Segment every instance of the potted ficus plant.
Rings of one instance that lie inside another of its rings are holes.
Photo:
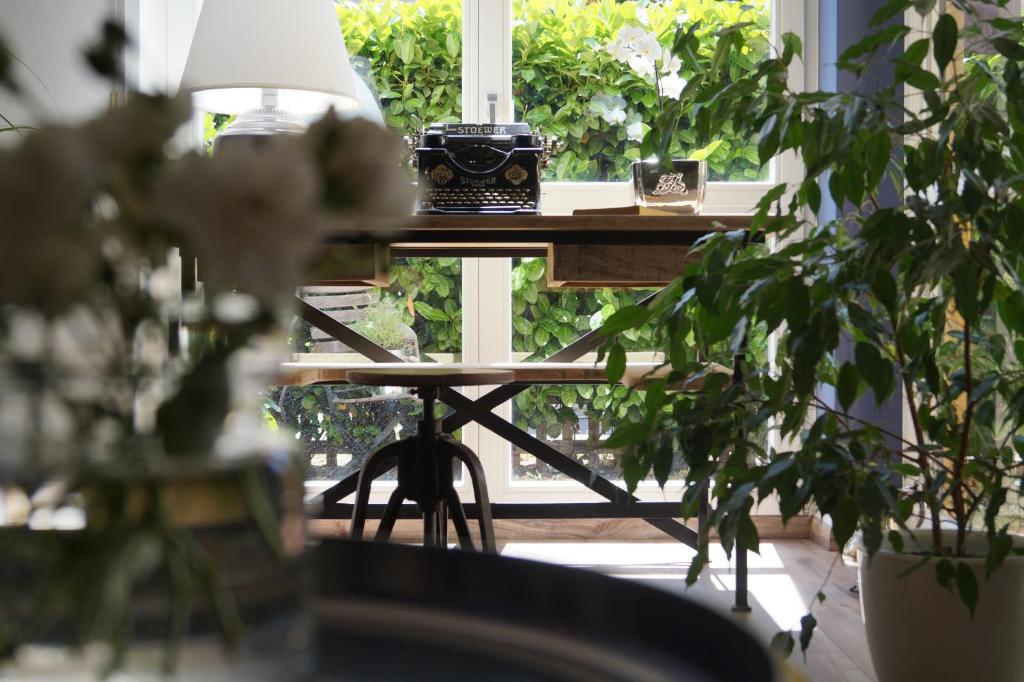
[[[685,511],[695,515],[701,497],[709,488],[715,501],[689,579],[693,582],[707,561],[708,532],[715,527],[725,546],[758,551],[758,535],[750,517],[755,502],[775,496],[784,519],[816,511],[828,520],[838,545],[858,540],[862,607],[872,659],[880,680],[1018,679],[1024,667],[1024,552],[1020,540],[1024,443],[1024,22],[1020,16],[981,16],[974,2],[953,0],[964,21],[947,12],[937,16],[932,33],[915,35],[900,20],[906,10],[932,11],[935,3],[889,2],[873,19],[874,32],[842,54],[837,66],[865,78],[853,92],[794,92],[787,84],[787,71],[802,49],[794,35],[782,36],[782,53],[762,62],[752,76],[694,93],[697,127],[706,138],[722,120],[756,139],[762,163],[781,152],[798,153],[806,168],[800,183],[776,185],[758,204],[751,233],[716,233],[699,244],[699,258],[648,308],[625,308],[606,322],[610,379],[621,375],[624,355],[616,339],[622,330],[654,320],[675,382],[717,355],[745,357],[744,339],[756,329],[777,335],[773,367],[741,363],[742,377],[707,377],[700,392],[672,393],[656,382],[647,396],[643,421],[620,426],[606,445],[631,448],[625,476],[632,487],[651,470],[663,480],[677,452],[686,463]],[[810,611],[800,622],[800,649],[808,647],[817,621]],[[877,405],[902,402],[903,426],[895,425]],[[893,80],[880,86],[867,75],[869,67],[889,68]],[[789,631],[778,634],[773,643],[787,653],[795,646]],[[920,90],[921,107],[909,108],[904,89]],[[834,206],[833,218],[820,211],[827,197]]]
[[[199,153],[171,154],[171,140],[190,115],[188,99],[132,94],[125,104],[77,127],[45,125],[24,131],[0,155],[0,468],[0,674],[20,678],[109,672],[125,665],[134,676],[173,672],[187,643],[206,646],[196,668],[178,671],[182,678],[293,679],[307,667],[302,556],[304,545],[302,470],[291,455],[288,436],[261,428],[262,389],[275,378],[287,351],[284,331],[296,289],[325,234],[382,219],[393,224],[408,216],[412,192],[400,169],[401,140],[368,121],[341,121],[331,111],[302,135],[276,139],[261,148],[238,146],[212,157]],[[111,23],[88,57],[102,75],[113,75],[126,37]],[[198,260],[201,285],[188,287],[170,254],[176,248]],[[0,71],[0,89],[15,90],[11,76]],[[206,643],[219,633],[226,649]]]

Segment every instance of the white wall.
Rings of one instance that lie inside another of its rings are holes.
[[[6,91],[0,92],[0,112],[19,125],[44,122],[73,123],[92,116],[109,105],[111,88],[110,83],[91,73],[82,56],[83,48],[95,40],[104,19],[117,16],[121,2],[117,0],[0,0],[0,31],[13,54],[26,65],[16,67],[15,76],[29,94],[28,100],[13,99]]]

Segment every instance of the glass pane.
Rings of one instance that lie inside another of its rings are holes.
[[[620,387],[584,385],[534,386],[517,396],[513,403],[513,419],[516,425],[601,474],[614,479],[621,478],[620,462],[622,453],[601,447],[614,426],[623,420],[640,419],[639,406],[643,404],[644,393]],[[518,360],[541,360],[600,325],[616,310],[639,301],[652,293],[653,289],[624,289],[570,290],[545,288],[547,263],[545,258],[513,259],[512,280],[512,357]],[[568,480],[565,476],[513,445],[512,452],[512,480],[517,481]],[[651,329],[628,333],[627,350],[633,352],[651,351],[653,346]]]
[[[305,286],[300,294],[306,302],[408,361],[460,362],[462,355],[462,261],[458,258],[413,258],[393,260],[390,273],[392,285],[387,289],[365,286]],[[269,418],[297,433],[298,446],[309,466],[309,480],[336,480],[358,470],[366,456],[383,445],[414,433],[422,405],[404,389],[352,386],[275,388],[267,402]],[[303,320],[295,318],[291,335],[292,351],[309,360],[351,362],[365,362],[366,358]],[[445,408],[439,405],[438,414],[445,415]]]
[[[663,51],[679,26],[702,22],[701,34],[709,34],[737,22],[753,22],[745,31],[747,44],[735,67],[748,68],[770,53],[770,3],[766,0],[752,0],[743,3],[718,0],[638,0],[615,2],[608,0],[513,0],[513,88],[516,118],[558,138],[564,145],[545,171],[545,179],[564,181],[624,181],[630,178],[630,163],[639,158],[639,143],[658,107],[659,89],[665,97],[678,96],[682,81],[692,74],[669,57],[652,63],[646,57]],[[747,181],[767,179],[767,172],[759,169],[756,146],[732,144],[727,131],[708,159],[711,180]],[[685,157],[695,151],[695,137],[689,120],[683,120],[673,141],[672,156]],[[715,46],[712,38],[702,49],[710,56]],[[618,37],[624,47],[613,46]]]
[[[400,0],[347,0],[336,5],[347,48],[355,68],[378,94],[388,125],[410,133],[432,122],[461,122],[462,34],[462,0],[431,0],[427,2],[411,2]]]

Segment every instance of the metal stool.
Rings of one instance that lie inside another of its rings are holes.
[[[435,418],[435,402],[443,388],[461,386],[506,384],[514,379],[513,371],[480,369],[413,367],[409,369],[373,369],[348,371],[347,381],[352,384],[411,387],[423,402],[423,415],[415,435],[387,445],[368,456],[360,471],[351,526],[351,538],[362,540],[372,481],[398,463],[398,483],[388,502],[374,540],[385,541],[389,538],[402,505],[406,499],[416,502],[423,516],[424,546],[445,546],[447,542],[447,522],[450,515],[462,549],[474,549],[464,509],[454,487],[453,459],[465,464],[477,502],[482,551],[495,552],[495,542],[485,478],[480,461],[474,452],[441,429],[441,422]]]

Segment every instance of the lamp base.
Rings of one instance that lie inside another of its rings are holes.
[[[306,131],[307,126],[291,113],[270,104],[265,104],[241,114],[214,139],[212,153],[217,154],[228,148],[246,144],[253,145],[262,150],[268,148],[274,135],[300,135]]]

